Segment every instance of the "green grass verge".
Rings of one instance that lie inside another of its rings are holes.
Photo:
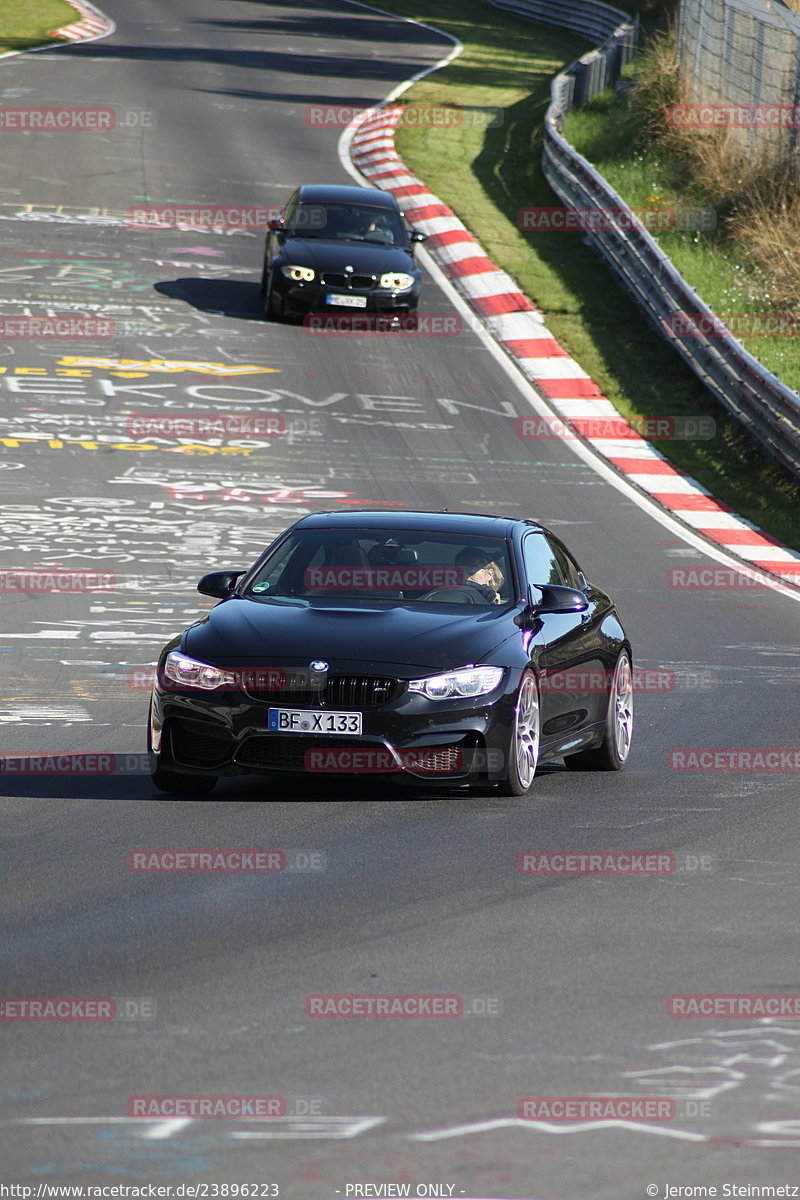
[[[579,152],[587,157],[630,206],[638,208],[704,204],[708,201],[700,195],[684,194],[676,187],[673,167],[648,142],[636,117],[632,115],[626,100],[616,100],[611,92],[602,94],[584,108],[569,113],[564,133]],[[775,303],[752,272],[748,270],[736,246],[727,237],[724,215],[712,232],[659,232],[656,239],[680,272],[714,312],[723,315],[769,315],[776,313]],[[733,331],[748,351],[794,390],[800,389],[800,339],[796,336],[747,336],[748,321],[733,322]]]
[[[552,75],[589,47],[571,34],[503,13],[478,0],[438,0],[434,15],[424,0],[378,0],[381,10],[427,22],[459,38],[465,50],[448,66],[414,85],[402,101],[423,104],[459,104],[466,111],[462,123],[445,129],[400,127],[395,142],[409,168],[454,210],[498,265],[509,271],[544,315],[548,328],[629,420],[665,415],[714,417],[717,435],[711,441],[657,442],[663,454],[746,518],[793,547],[800,548],[800,482],[765,460],[742,429],[729,419],[671,347],[651,329],[597,255],[581,242],[580,234],[522,233],[517,225],[518,211],[528,205],[559,204],[540,172],[542,129]],[[488,125],[467,115],[480,109],[501,109],[502,120]]]
[[[0,54],[63,41],[66,39],[49,37],[52,31],[80,20],[78,11],[63,0],[0,0]]]

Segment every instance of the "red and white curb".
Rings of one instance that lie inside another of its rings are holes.
[[[496,266],[453,212],[407,169],[394,148],[394,129],[401,119],[405,106],[393,104],[365,111],[356,120],[350,144],[351,161],[369,184],[394,193],[411,224],[429,235],[425,247],[460,294],[561,420],[571,422],[570,435],[578,436],[626,478],[698,534],[741,561],[747,574],[765,572],[800,588],[800,553],[787,548],[723,504],[691,477],[678,470],[625,420],[581,367],[557,342],[540,315],[512,278]],[[581,434],[581,424],[587,429],[609,427],[616,436]]]
[[[97,9],[88,4],[84,4],[84,0],[67,0],[67,4],[71,4],[80,14],[80,20],[76,20],[72,25],[62,25],[61,29],[57,29],[49,37],[65,37],[72,42],[81,42],[90,37],[101,37],[105,34],[110,34],[114,29],[114,24]]]
[[[67,2],[81,14],[81,20],[60,28],[52,33],[50,37],[61,37],[73,41],[91,39],[103,36],[113,31],[115,27],[112,22],[96,9],[82,0],[67,0]]]
[[[53,31],[48,35],[50,39],[62,38],[70,42],[98,40],[116,31],[116,24],[86,0],[66,0],[80,15],[80,20]],[[18,51],[10,51],[0,54],[0,59],[19,55],[52,50],[64,45],[63,41],[51,41],[45,44]]]

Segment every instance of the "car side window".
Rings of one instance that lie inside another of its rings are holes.
[[[557,542],[548,538],[548,540],[559,563],[567,586],[574,588],[578,590],[582,590],[579,568],[567,551]]]
[[[282,215],[283,218],[284,228],[289,228],[293,220],[297,206],[298,193],[296,191],[290,198]]]
[[[523,555],[528,582],[535,585],[547,584],[566,585],[564,573],[553,548],[542,533],[537,532],[526,535],[523,542]]]
[[[265,594],[285,596],[303,593],[303,573],[307,568],[322,566],[325,560],[326,547],[324,541],[294,543],[290,538],[272,558],[267,566],[260,571],[251,585],[250,590],[257,595]]]

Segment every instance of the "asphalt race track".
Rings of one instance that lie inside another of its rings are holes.
[[[321,335],[260,320],[261,230],[132,225],[134,205],[282,205],[299,182],[349,182],[336,154],[341,128],[314,126],[307,105],[367,105],[450,50],[436,33],[342,3],[107,0],[117,31],[99,42],[8,59],[0,65],[2,105],[112,109],[114,129],[0,133],[4,166],[0,199],[0,315],[110,321],[106,339],[7,336],[0,349],[0,558],[6,571],[102,572],[107,591],[11,591],[3,596],[2,996],[115,998],[116,1020],[3,1020],[2,1100],[4,1184],[182,1185],[257,1184],[287,1200],[405,1193],[353,1188],[393,1184],[415,1195],[563,1200],[631,1200],[683,1186],[799,1185],[800,1022],[784,1016],[674,1018],[666,1007],[671,994],[796,995],[800,774],[789,770],[674,771],[668,756],[678,748],[796,748],[800,610],[792,597],[764,587],[687,590],[670,586],[670,570],[717,567],[560,440],[520,441],[515,421],[531,411],[532,394],[468,327],[457,337]],[[141,772],[149,667],[166,638],[206,610],[194,584],[207,569],[244,566],[293,518],[316,508],[367,505],[495,512],[538,519],[564,536],[590,578],[616,595],[644,675],[630,767],[620,775],[589,776],[545,767],[527,799],[404,791],[336,780],[222,782],[210,801],[161,799]],[[129,870],[129,853],[146,848],[284,849],[296,869],[271,874],[145,873]],[[449,1019],[321,1019],[305,1013],[308,995],[458,995],[473,1015]],[[529,852],[648,851],[674,856],[674,870],[656,875],[521,874],[517,858]],[[535,1120],[517,1116],[525,1097],[660,1097],[673,1101],[668,1120]],[[128,1118],[131,1098],[143,1096],[279,1096],[277,1119]],[[146,418],[281,413],[285,435],[246,441],[146,437]],[[52,775],[21,770],[19,758],[74,755]],[[454,302],[429,278],[425,311],[452,315]]]

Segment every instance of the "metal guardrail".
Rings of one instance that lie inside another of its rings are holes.
[[[601,231],[587,230],[585,236],[598,249],[658,331],[665,336],[721,404],[778,460],[796,476],[800,476],[800,397],[767,370],[734,339],[673,266],[669,258],[608,183],[568,144],[557,128],[552,106],[545,118],[546,129],[543,170],[552,188],[567,206],[584,209],[590,221],[594,211],[607,225]]]
[[[572,63],[552,81],[550,105],[545,116],[543,173],[556,194],[568,207],[585,209],[586,239],[600,252],[658,332],[667,339],[726,410],[777,460],[795,476],[800,478],[800,397],[747,352],[677,271],[671,261],[613,188],[563,137],[563,121],[568,111],[612,84],[635,51],[638,30],[619,9],[589,0],[580,4],[557,0],[489,0],[494,6],[581,32],[592,26],[605,44]]]
[[[488,0],[493,6],[544,23],[553,24],[583,35],[590,41],[603,42],[621,23],[629,20],[628,14],[600,0],[546,0]]]

